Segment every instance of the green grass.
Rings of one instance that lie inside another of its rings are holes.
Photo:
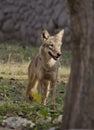
[[[62,50],[62,55],[61,66],[59,69],[57,86],[56,103],[56,111],[52,114],[50,111],[50,96],[48,99],[47,106],[45,106],[38,104],[35,102],[26,102],[24,101],[26,88],[28,79],[27,74],[27,70],[29,63],[32,58],[33,55],[38,52],[38,47],[30,46],[32,45],[26,45],[24,48],[23,45],[16,41],[5,41],[7,42],[0,43],[0,123],[1,123],[4,117],[15,116],[21,116],[31,120],[36,123],[36,128],[35,126],[34,130],[40,130],[38,129],[45,130],[52,126],[52,122],[46,123],[44,123],[44,121],[47,117],[51,117],[53,119],[52,120],[62,113],[64,103],[64,99],[66,91],[67,84],[69,76],[70,71],[71,57],[71,52],[67,50]]]

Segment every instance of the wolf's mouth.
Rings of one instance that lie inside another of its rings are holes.
[[[55,60],[59,59],[58,58],[58,56],[51,55],[53,54],[50,52],[47,53]]]

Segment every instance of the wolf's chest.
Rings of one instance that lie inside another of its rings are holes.
[[[49,67],[51,67],[55,65],[56,63],[56,61],[52,58],[47,62],[49,63],[47,63]]]
[[[48,80],[52,81],[50,80],[56,80],[57,72],[56,70],[47,70],[49,71],[44,70],[43,75],[43,79]]]
[[[40,66],[40,72],[37,74],[40,75],[40,79],[43,80],[51,80],[49,81],[53,80],[56,80],[57,74],[57,70],[58,66],[57,62],[53,59],[52,58],[45,64]]]

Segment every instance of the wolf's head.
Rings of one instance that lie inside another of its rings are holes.
[[[41,50],[44,56],[46,57],[53,58],[55,60],[57,60],[61,55],[61,49],[62,43],[62,39],[64,32],[64,30],[62,30],[58,33],[53,36],[50,35],[47,30],[43,30],[41,38],[42,38],[42,43]]]

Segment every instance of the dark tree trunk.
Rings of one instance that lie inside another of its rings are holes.
[[[69,81],[68,88],[65,100],[64,113],[62,124],[62,130],[71,129],[94,129],[94,0],[70,0],[71,4],[71,24],[73,35],[74,44],[73,45],[73,57],[72,61],[71,72]]]

